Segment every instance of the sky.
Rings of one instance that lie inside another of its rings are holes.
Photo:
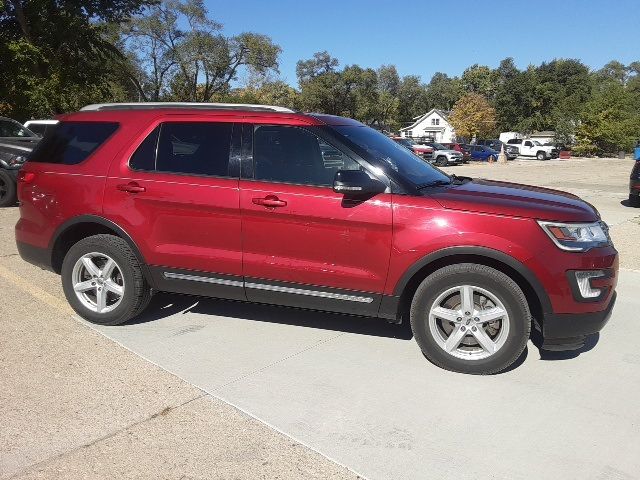
[[[466,67],[476,63],[496,67],[503,58],[512,57],[520,68],[558,58],[576,58],[596,70],[614,58],[626,64],[640,59],[640,0],[511,0],[451,0],[402,2],[375,0],[204,0],[211,17],[223,25],[226,36],[248,31],[268,35],[281,47],[280,76],[291,85],[297,86],[295,70],[297,60],[311,58],[315,52],[326,50],[344,66],[352,64],[375,68],[385,64],[395,64],[400,75],[416,74],[426,83],[434,73],[440,71],[452,76],[460,75]]]

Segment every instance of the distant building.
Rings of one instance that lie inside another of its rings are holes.
[[[538,131],[540,132],[535,132],[529,135],[529,139],[536,140],[542,144],[550,143],[553,144],[555,140],[556,133],[553,131]]]
[[[406,127],[400,129],[400,135],[403,137],[416,139],[433,141],[441,143],[450,143],[454,142],[456,137],[455,132],[448,120],[448,112],[437,109],[432,110],[420,116],[414,118],[414,123]]]

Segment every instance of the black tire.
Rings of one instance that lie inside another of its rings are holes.
[[[0,208],[11,206],[15,204],[17,199],[16,194],[17,189],[15,180],[4,170],[0,169]]]
[[[546,160],[547,158],[546,152],[542,151],[538,151],[536,157],[538,160]]]
[[[640,207],[640,196],[638,195],[629,194],[628,202],[629,206],[634,207]]]
[[[439,156],[436,158],[436,162],[435,162],[437,166],[446,166],[448,165],[448,161],[446,157],[444,156]]]
[[[434,364],[442,368],[456,372],[482,375],[499,373],[509,367],[519,358],[526,346],[531,330],[531,316],[527,301],[521,289],[510,277],[499,271],[483,265],[464,263],[445,267],[433,273],[423,280],[415,292],[410,309],[410,321],[413,334],[424,355]],[[480,287],[490,292],[497,297],[504,306],[510,319],[509,328],[504,345],[496,352],[484,359],[470,360],[456,357],[443,349],[435,340],[429,326],[429,313],[432,305],[444,291],[460,285],[470,285]]]
[[[142,312],[148,305],[152,295],[151,290],[145,278],[140,264],[128,244],[122,239],[116,236],[104,234],[88,237],[78,242],[70,248],[64,259],[61,272],[63,289],[68,302],[80,316],[93,323],[101,325],[118,325],[132,319]],[[72,273],[75,264],[82,256],[92,252],[96,252],[107,255],[113,259],[118,266],[124,282],[125,288],[119,305],[110,312],[98,313],[87,308],[78,298],[73,288]]]

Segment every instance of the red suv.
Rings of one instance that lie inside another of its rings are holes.
[[[65,294],[72,307],[86,320],[105,325],[121,324],[142,313],[154,291],[167,291],[379,317],[395,323],[409,321],[417,342],[428,360],[450,370],[479,374],[496,373],[510,366],[523,352],[532,327],[541,330],[545,349],[575,349],[607,322],[616,299],[618,256],[596,209],[569,193],[520,185],[445,175],[384,135],[349,118],[299,113],[278,107],[182,104],[108,104],[85,107],[81,112],[65,115],[34,151],[19,174],[20,219],[15,228],[20,255],[28,261],[61,274]]]

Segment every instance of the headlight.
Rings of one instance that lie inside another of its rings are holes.
[[[611,245],[611,240],[609,236],[607,225],[601,221],[587,224],[581,223],[563,223],[539,221],[539,224],[547,234],[560,249],[568,251],[586,251],[592,248],[601,247]]]

